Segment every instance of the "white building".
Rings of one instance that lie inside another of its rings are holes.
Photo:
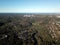
[[[34,15],[25,15],[22,17],[34,17]]]

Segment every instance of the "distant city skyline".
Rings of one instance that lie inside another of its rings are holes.
[[[0,13],[60,13],[60,0],[0,0]]]

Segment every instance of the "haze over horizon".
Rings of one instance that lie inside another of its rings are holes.
[[[0,0],[0,13],[60,13],[60,0]]]

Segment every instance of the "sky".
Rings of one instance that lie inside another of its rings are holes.
[[[0,13],[60,13],[60,0],[0,0]]]

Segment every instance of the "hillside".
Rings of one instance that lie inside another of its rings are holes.
[[[60,45],[60,17],[59,19],[57,15],[52,15],[54,14],[50,15],[46,15],[42,14],[44,15],[39,14],[41,15],[37,14],[35,15],[34,13],[32,17],[32,15],[30,16],[31,15],[27,16],[23,16],[26,14],[17,14],[19,15],[15,14],[6,14],[4,15],[0,14],[0,45]]]

